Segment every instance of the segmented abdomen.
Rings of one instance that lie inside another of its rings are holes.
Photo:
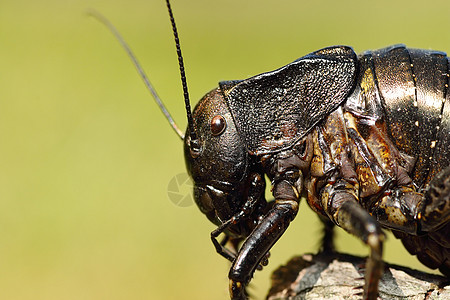
[[[372,52],[376,80],[385,112],[388,130],[393,141],[399,150],[416,158],[412,176],[416,186],[420,188],[427,184],[438,171],[449,165],[450,157],[450,142],[449,138],[450,122],[450,101],[445,101],[450,97],[448,59],[445,53],[431,50],[409,49],[402,45],[398,45]]]
[[[361,106],[365,113],[385,122],[388,133],[392,142],[408,163],[408,172],[419,192],[424,193],[429,183],[435,175],[450,165],[450,100],[449,77],[449,60],[445,53],[431,50],[408,49],[402,44],[374,51],[368,51],[359,56],[360,72],[357,88],[357,94],[365,103],[353,101],[351,105]],[[409,252],[417,256],[421,262],[432,268],[440,268],[443,273],[450,277],[450,222],[432,232],[424,233],[420,236],[415,236],[400,232],[393,232],[397,237],[402,239],[403,243]],[[357,112],[359,107],[353,107]]]

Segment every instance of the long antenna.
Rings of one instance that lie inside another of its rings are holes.
[[[166,2],[172,26],[175,42],[178,59],[179,63],[180,75],[184,94],[185,106],[187,115],[189,131],[190,135],[190,145],[191,151],[198,152],[200,151],[200,146],[195,132],[193,119],[192,115],[187,84],[183,59],[181,51],[181,48],[176,25],[175,21],[169,0],[166,0]]]
[[[110,21],[97,11],[90,9],[87,13],[105,25],[112,33],[116,38],[127,53],[129,57],[132,61],[134,65],[140,76],[156,102],[168,121],[171,126],[176,133],[183,141],[184,135],[183,133],[176,124],[168,111],[158,95],[155,89],[149,80],[145,72],[138,61],[131,49],[125,41],[118,31]],[[188,118],[189,121],[189,115]]]

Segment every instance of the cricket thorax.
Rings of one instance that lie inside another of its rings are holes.
[[[417,203],[407,203],[411,210],[407,212],[398,209],[403,204],[398,201],[402,197],[391,197],[391,193],[415,193],[415,188],[409,174],[413,166],[411,162],[413,159],[402,153],[396,148],[390,140],[383,120],[370,115],[353,111],[347,106],[339,108],[328,116],[326,120],[312,131],[313,156],[309,175],[305,181],[305,187],[308,192],[307,201],[313,210],[334,219],[337,208],[329,203],[337,203],[332,197],[338,197],[342,192],[353,194],[356,200],[382,223],[387,227],[394,228],[398,226],[409,227],[412,233],[416,230],[415,225],[409,223],[409,217],[416,214],[420,203],[418,194]],[[403,187],[400,192],[398,186]]]

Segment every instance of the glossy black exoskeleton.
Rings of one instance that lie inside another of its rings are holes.
[[[370,249],[365,276],[364,299],[376,299],[382,268],[383,229],[390,229],[423,264],[450,276],[450,116],[449,59],[446,54],[438,51],[411,49],[398,45],[357,55],[350,47],[336,46],[318,50],[274,71],[265,73],[243,80],[220,82],[219,87],[206,94],[191,113],[179,41],[170,5],[166,0],[176,40],[189,126],[184,136],[176,127],[128,47],[108,21],[97,15],[121,40],[172,126],[183,140],[187,169],[194,182],[194,198],[199,208],[218,228],[211,233],[211,238],[218,253],[230,260],[230,295],[232,299],[247,299],[245,288],[256,270],[267,264],[270,249],[283,234],[297,213],[300,199],[304,196],[310,206],[324,222],[327,239],[323,240],[322,251],[333,251],[332,230],[334,224],[360,238]],[[265,200],[265,175],[271,180],[273,201]],[[224,233],[222,242],[216,239]]]

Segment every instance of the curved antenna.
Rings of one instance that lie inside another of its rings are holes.
[[[125,41],[116,28],[112,24],[108,19],[98,12],[92,9],[87,11],[87,14],[93,17],[105,25],[116,38],[127,53],[127,54],[132,61],[135,67],[147,88],[151,94],[168,121],[171,126],[176,133],[183,141],[184,135],[183,133],[176,124],[168,111],[158,95],[155,89],[149,80],[145,72],[138,61],[136,57],[129,46]]]
[[[195,132],[193,119],[192,115],[187,84],[183,59],[181,51],[181,48],[176,25],[175,21],[169,0],[166,0],[166,2],[169,14],[175,41],[176,49],[179,63],[180,75],[184,94],[185,106],[187,115],[188,123],[190,138],[190,145],[191,151],[198,152],[200,149],[199,140],[198,142],[197,136]]]

